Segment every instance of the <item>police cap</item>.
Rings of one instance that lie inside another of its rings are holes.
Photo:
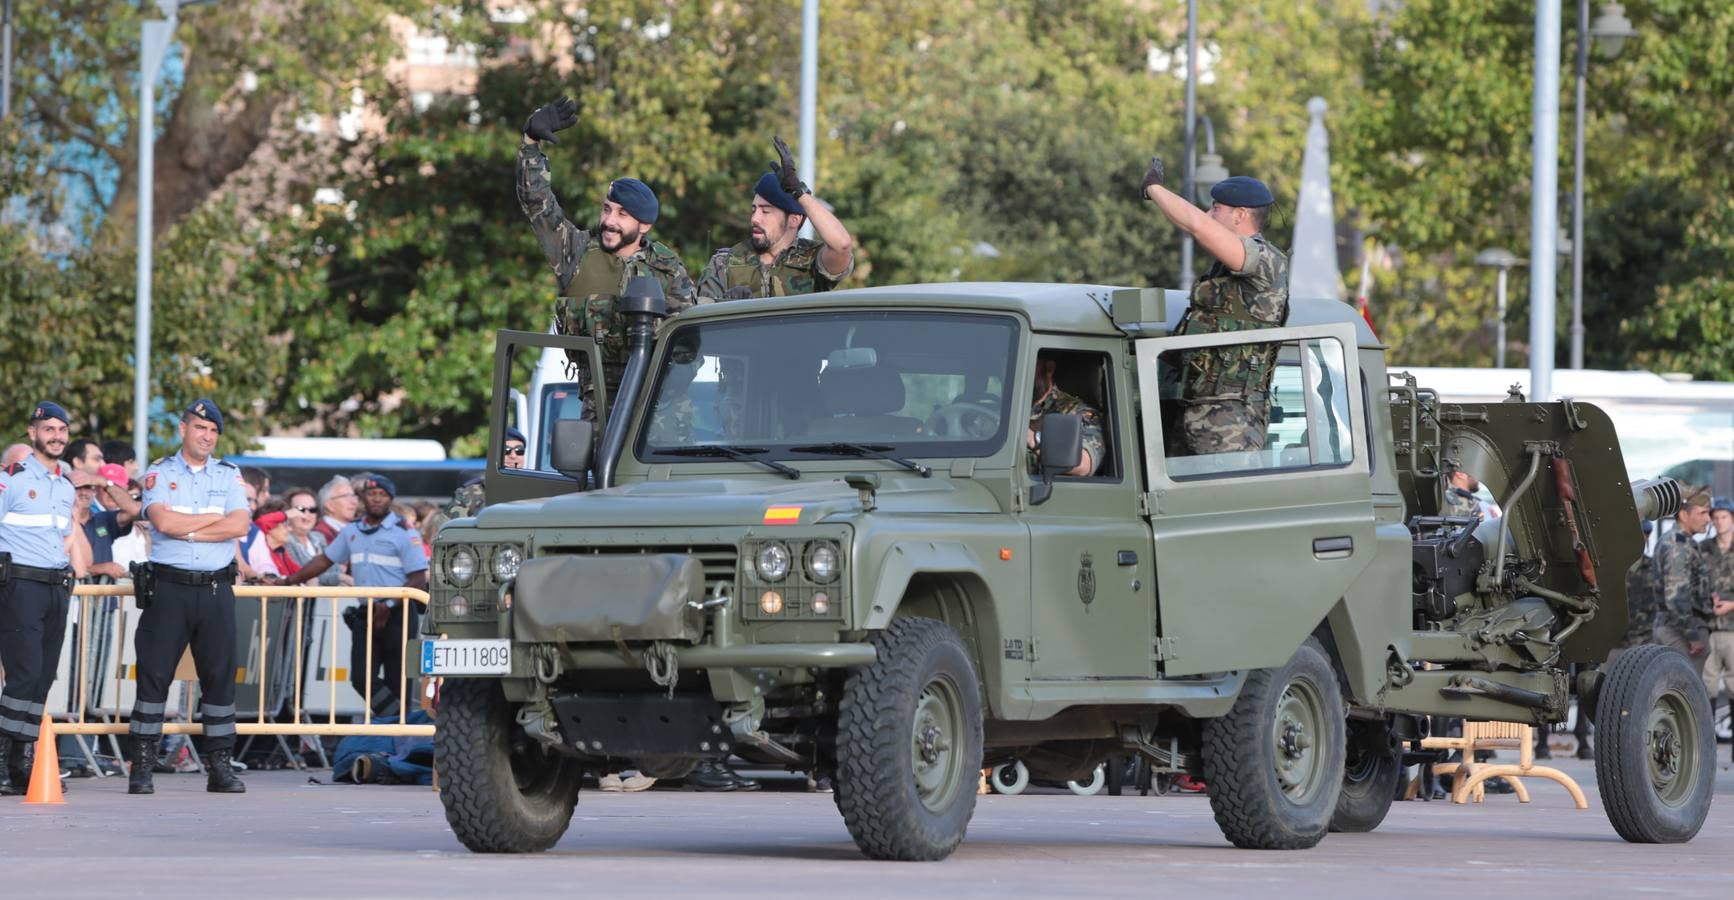
[[[781,187],[780,180],[775,172],[766,172],[760,178],[755,188],[755,194],[785,213],[800,215],[805,214],[798,201]]]
[[[215,425],[220,434],[224,429],[224,416],[219,406],[209,399],[200,399],[193,402],[184,412],[183,419],[187,416],[193,416],[204,419]]]
[[[635,178],[621,178],[611,182],[607,196],[609,200],[619,205],[629,214],[641,222],[649,224],[656,222],[659,211],[659,202],[654,192],[643,182]]]
[[[1211,200],[1229,206],[1254,208],[1273,205],[1274,198],[1268,187],[1260,180],[1247,176],[1232,176],[1215,184],[1210,191]]]
[[[52,401],[41,401],[35,407],[30,416],[30,422],[34,423],[48,419],[59,419],[64,424],[70,424],[70,416],[64,407]]]
[[[387,476],[374,473],[368,473],[361,477],[360,489],[362,493],[375,488],[383,489],[391,497],[395,498],[398,494],[395,485]]]

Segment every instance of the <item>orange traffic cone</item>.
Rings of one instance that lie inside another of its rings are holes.
[[[24,804],[64,804],[61,780],[51,716],[44,714],[42,718],[30,779]]]

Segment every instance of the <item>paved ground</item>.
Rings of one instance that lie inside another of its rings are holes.
[[[1575,812],[1562,789],[1537,781],[1530,806],[1496,795],[1480,808],[1445,803],[1399,803],[1375,834],[1331,836],[1311,852],[1273,853],[1238,851],[1223,842],[1202,796],[1078,798],[1062,791],[981,798],[966,844],[948,862],[934,864],[878,864],[858,856],[828,795],[766,790],[755,794],[713,795],[657,791],[632,796],[585,791],[571,830],[554,852],[528,857],[483,857],[463,850],[446,827],[437,795],[427,789],[316,785],[291,772],[249,773],[246,796],[206,796],[199,776],[159,776],[156,797],[128,797],[122,779],[74,780],[63,807],[26,807],[10,797],[0,803],[0,894],[8,898],[149,896],[304,897],[489,897],[506,895],[671,896],[985,896],[993,897],[1102,896],[1461,897],[1466,890],[1577,898],[1657,893],[1675,897],[1734,898],[1734,772],[1721,763],[1717,801],[1700,836],[1685,846],[1634,846],[1619,841],[1600,810],[1589,763],[1561,761],[1591,796],[1592,810]]]

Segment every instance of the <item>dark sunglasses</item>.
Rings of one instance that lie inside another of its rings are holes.
[[[503,448],[503,455],[522,456],[525,454],[525,448],[522,446],[507,446]]]
[[[317,512],[317,507],[313,506],[293,506],[289,508],[295,512],[311,514]]]

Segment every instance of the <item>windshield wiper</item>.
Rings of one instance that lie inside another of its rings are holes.
[[[795,468],[774,460],[762,458],[758,455],[768,452],[766,448],[754,447],[743,447],[720,444],[701,445],[659,449],[655,451],[660,454],[678,456],[707,457],[721,457],[758,463],[786,475],[792,479],[798,479],[801,473]]]
[[[790,452],[798,452],[816,454],[843,455],[886,460],[916,472],[923,477],[931,477],[931,467],[918,462],[889,453],[896,448],[890,445],[841,442],[830,443],[790,447]]]

